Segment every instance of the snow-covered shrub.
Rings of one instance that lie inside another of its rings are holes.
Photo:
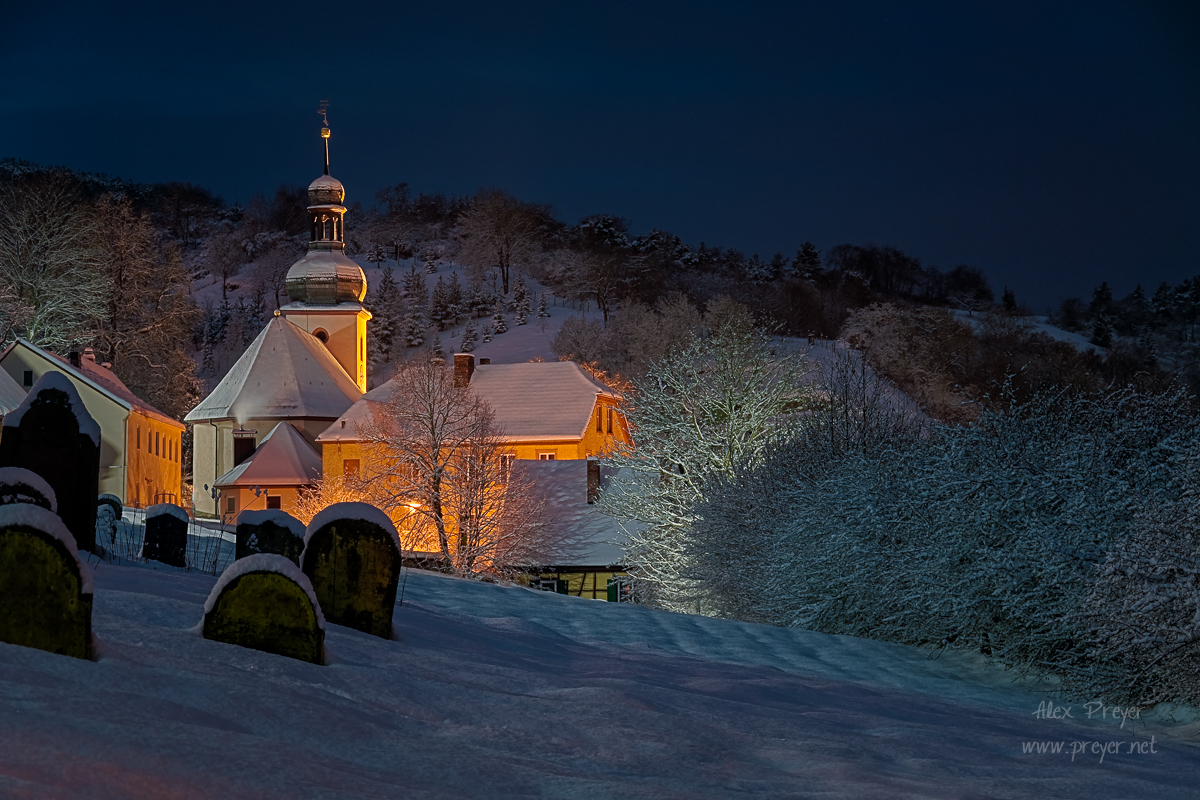
[[[1196,488],[1200,473],[1200,450],[1194,449],[1178,454],[1178,498],[1152,503],[1135,517],[1129,536],[1112,547],[1077,617],[1090,633],[1089,661],[1070,671],[1067,681],[1087,693],[1132,705],[1146,705],[1163,701],[1200,706],[1200,496]]]
[[[1071,673],[1097,661],[1088,653],[1090,633],[1078,615],[1109,551],[1126,539],[1145,507],[1174,497],[1176,454],[1182,445],[1196,446],[1198,435],[1182,394],[1149,396],[1126,390],[1095,401],[1063,393],[1038,398],[1007,413],[984,410],[969,427],[936,427],[928,437],[882,440],[868,447],[831,451],[816,427],[765,455],[762,464],[710,488],[710,500],[698,509],[694,542],[709,555],[684,554],[701,569],[690,576],[701,584],[727,588],[710,601],[718,608],[735,610],[777,624],[926,645],[952,644],[988,652],[1014,666]],[[758,582],[724,575],[750,569],[758,558]],[[723,534],[734,548],[753,547],[751,556],[717,549]]]

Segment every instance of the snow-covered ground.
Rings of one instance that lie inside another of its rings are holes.
[[[1048,316],[1035,316],[1023,318],[1030,328],[1031,332],[1043,334],[1053,340],[1068,343],[1083,352],[1105,352],[1090,342],[1087,336],[1064,330],[1050,323]],[[971,314],[963,310],[951,310],[952,316],[977,330],[982,323],[983,314],[979,313]]]
[[[395,618],[398,642],[328,625],[329,666],[318,666],[206,640],[195,632],[213,576],[104,564],[95,569],[94,630],[101,643],[97,662],[87,662],[0,643],[0,796],[8,798],[479,798],[978,797],[1195,798],[1200,750],[1155,723],[1101,719],[1075,703],[1067,720],[1037,718],[1044,697],[1022,688],[983,661],[950,653],[932,661],[923,651],[896,645],[690,616],[410,572]],[[1063,743],[1061,754],[1025,753],[1028,742]]]

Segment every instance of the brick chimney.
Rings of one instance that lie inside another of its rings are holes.
[[[71,350],[68,355],[68,361],[71,366],[77,369],[81,367],[81,356],[79,350]]]
[[[600,467],[599,462],[595,459],[587,459],[587,504],[594,504],[598,498],[600,486]]]
[[[86,347],[83,352],[83,358],[94,363],[96,362],[94,350],[92,347]]]
[[[454,356],[454,388],[468,388],[471,378],[475,368],[475,359],[474,355],[467,353],[456,353]]]

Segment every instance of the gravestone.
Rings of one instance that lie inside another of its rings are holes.
[[[169,503],[150,505],[146,510],[142,558],[181,568],[187,567],[185,559],[189,521],[186,511],[179,506]]]
[[[391,520],[379,509],[364,503],[339,503],[330,506],[316,515],[308,526],[302,558],[302,570],[309,578],[327,621],[385,638],[391,638],[393,613],[401,565],[401,552],[399,540]]]
[[[53,490],[45,480],[30,470],[17,467],[2,467],[0,471],[0,505],[19,503],[32,504],[56,513],[57,509],[56,497]]]
[[[88,412],[70,380],[60,372],[50,370],[37,380],[20,406],[4,418],[3,432],[0,436],[0,467],[19,467],[30,470],[43,478],[56,495],[58,516],[74,537],[78,549],[92,552],[95,542],[95,526],[100,460],[100,427]]]
[[[237,518],[235,559],[241,559],[257,553],[271,553],[284,556],[298,565],[304,546],[305,525],[298,520],[285,512],[274,509],[242,511]]]
[[[0,641],[84,659],[91,656],[91,619],[93,595],[90,571],[79,559],[75,539],[56,514],[33,504],[12,504],[0,507],[0,602]]]
[[[111,494],[100,494],[97,501],[97,519],[96,523],[97,545],[115,548],[116,542],[117,524],[122,520],[123,510],[121,499]]]
[[[323,663],[324,619],[310,581],[295,564],[283,556],[275,554],[254,554],[231,564],[222,574],[206,601],[203,632],[205,638],[319,664]]]

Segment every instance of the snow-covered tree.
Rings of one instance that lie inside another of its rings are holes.
[[[778,350],[765,333],[754,328],[745,313],[721,324],[653,364],[644,376],[636,380],[622,407],[636,444],[609,455],[608,464],[626,470],[627,477],[612,481],[600,500],[602,510],[616,517],[628,534],[627,560],[642,580],[653,587],[657,604],[676,610],[694,610],[701,591],[692,573],[694,560],[689,548],[690,529],[697,519],[696,506],[705,498],[709,482],[717,474],[729,474],[740,465],[758,463],[769,446],[785,435],[811,403],[811,392],[802,379],[808,368],[799,352]]]
[[[493,337],[493,330],[490,324],[485,324],[481,330],[481,339],[482,343],[488,343],[492,341]]]
[[[545,293],[543,292],[539,295],[539,299],[537,309],[537,318],[541,320],[547,319],[551,316],[547,309]]]
[[[446,306],[448,318],[453,325],[468,312],[462,287],[456,272],[452,271],[450,280],[446,286]]]
[[[438,330],[443,330],[454,320],[450,304],[451,302],[449,288],[441,276],[439,276],[432,293],[429,308],[429,317],[432,322],[438,325]]]
[[[497,304],[495,312],[492,318],[492,324],[496,334],[501,334],[507,332],[507,323],[499,304]]]
[[[103,240],[104,220],[83,202],[74,184],[64,175],[36,174],[0,186],[0,285],[9,299],[0,308],[11,335],[22,335],[34,343],[62,353],[91,338],[91,320],[109,300],[110,285],[102,268],[102,253],[98,245]]]
[[[460,352],[471,352],[476,348],[477,334],[472,321],[468,319],[465,325],[460,344]]]
[[[383,268],[380,279],[372,289],[366,306],[373,316],[371,327],[371,335],[368,339],[368,359],[372,366],[391,361],[394,341],[399,333],[404,315],[404,310],[399,288],[394,279],[392,268],[389,264]]]

